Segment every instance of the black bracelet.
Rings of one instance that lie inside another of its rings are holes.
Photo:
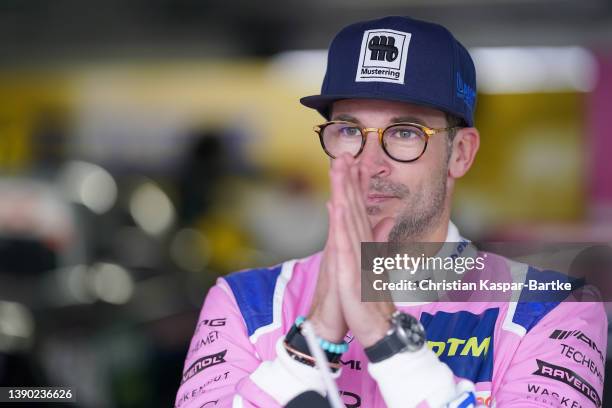
[[[286,343],[292,348],[299,352],[307,355],[312,356],[305,337],[301,332],[301,329],[295,324],[293,324],[288,332],[285,337]],[[326,356],[328,361],[333,364],[339,363],[342,354],[333,353],[324,350]]]
[[[293,349],[285,340],[283,344],[287,352],[294,360],[311,367],[316,367],[316,359],[309,355],[300,352],[294,349]],[[329,367],[332,372],[337,372],[341,367],[340,363],[335,363],[329,362]]]

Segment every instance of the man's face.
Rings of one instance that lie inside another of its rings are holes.
[[[367,193],[364,198],[368,215],[372,226],[376,226],[380,221],[388,217],[393,217],[395,224],[389,235],[389,241],[399,241],[417,239],[425,232],[434,227],[447,206],[448,140],[446,131],[430,137],[426,151],[418,160],[408,163],[398,162],[387,156],[380,145],[376,131],[367,134],[365,147],[356,160],[361,169],[363,190]],[[350,99],[334,102],[331,112],[331,120],[343,120],[353,122],[363,127],[384,128],[397,122],[410,122],[417,123],[433,128],[443,128],[447,126],[445,113],[434,109],[406,103],[378,100]]]

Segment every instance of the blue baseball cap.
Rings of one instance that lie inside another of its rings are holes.
[[[331,43],[328,54],[327,67],[320,94],[301,98],[300,103],[314,109],[329,119],[331,103],[343,99],[379,99],[404,102],[431,107],[457,116],[465,121],[468,126],[473,126],[473,116],[476,100],[476,77],[474,64],[466,48],[445,28],[439,25],[406,17],[392,16],[375,20],[360,22],[347,26],[338,33]]]

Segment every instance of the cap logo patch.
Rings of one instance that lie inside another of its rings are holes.
[[[476,97],[476,92],[468,83],[464,81],[460,73],[456,71],[456,93],[457,97],[463,101],[467,105],[470,110],[473,110]]]
[[[404,84],[404,77],[409,43],[412,34],[388,29],[376,29],[364,31],[355,81],[358,82],[389,82],[393,83]]]

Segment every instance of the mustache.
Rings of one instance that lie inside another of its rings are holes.
[[[369,184],[369,191],[372,191],[383,194],[391,195],[395,196],[399,198],[403,198],[407,196],[410,192],[409,188],[405,185],[400,183],[395,183],[385,180],[378,178],[371,178]]]

